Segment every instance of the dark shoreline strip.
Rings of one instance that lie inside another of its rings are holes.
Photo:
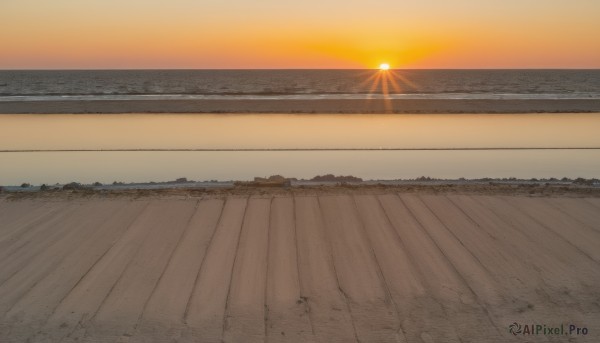
[[[492,113],[579,113],[600,112],[600,99],[583,100],[579,99],[531,100],[486,100],[408,99],[346,99],[340,100],[323,99],[319,100],[99,100],[77,101],[12,101],[0,102],[0,114],[74,114],[97,113],[115,114],[134,113],[319,113],[323,114],[342,113],[372,114],[381,113],[471,113],[475,114]]]
[[[468,151],[515,150],[600,150],[600,147],[484,147],[480,148],[317,148],[313,149],[307,148],[283,148],[263,149],[259,148],[239,149],[151,149],[44,149],[0,150],[0,153],[21,153],[44,152],[280,152],[327,151]]]

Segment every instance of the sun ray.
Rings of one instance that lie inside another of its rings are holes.
[[[374,78],[373,82],[369,91],[369,97],[374,94],[376,89],[380,86],[379,85],[381,78],[381,74],[379,73],[377,73],[375,78]]]
[[[395,72],[396,71],[391,71],[394,77],[395,78],[399,80],[404,84],[408,85],[410,88],[415,89],[419,86],[404,76],[399,73]]]
[[[368,85],[372,81],[377,78],[380,74],[379,72],[375,72],[364,81],[359,84],[360,88],[362,88]]]
[[[394,74],[390,73],[388,77],[390,84],[391,85],[394,92],[395,93],[402,93],[402,89],[398,83]]]
[[[388,70],[389,66],[380,66],[377,72],[371,75],[364,81],[359,84],[361,89],[369,84],[369,88],[367,96],[367,102],[376,99],[381,99],[383,102],[385,113],[393,113],[393,94],[403,94],[408,87],[414,89],[418,86],[396,70]]]
[[[384,74],[381,79],[381,88],[384,98],[388,98],[389,97],[388,78],[387,74]]]

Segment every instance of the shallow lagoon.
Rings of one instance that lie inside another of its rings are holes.
[[[442,115],[223,115],[139,114],[134,115],[0,115],[0,149],[13,151],[0,153],[0,184],[13,185],[28,182],[35,184],[65,182],[166,181],[181,177],[196,180],[243,180],[275,174],[301,178],[328,173],[359,176],[365,179],[401,179],[425,176],[444,178],[516,177],[521,178],[600,177],[600,150],[588,149],[510,150],[514,148],[600,148],[600,114]],[[307,149],[300,151],[142,151],[14,152],[22,150],[62,150],[139,149]],[[507,150],[388,150],[312,151],[308,149],[446,149],[503,148]]]

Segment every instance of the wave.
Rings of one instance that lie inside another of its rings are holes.
[[[278,93],[276,94],[101,94],[67,95],[0,95],[0,102],[24,102],[47,101],[111,101],[170,100],[339,100],[384,99],[401,99],[414,100],[418,99],[463,100],[600,100],[600,93],[540,94],[482,93],[439,93],[435,94],[427,93],[383,94],[356,94],[326,93],[314,94],[310,93],[300,94],[284,94]]]
[[[389,97],[446,98],[547,98],[588,99],[597,97],[600,92],[600,70],[394,70],[384,80],[377,71],[369,70],[246,70],[138,71],[0,71],[0,96],[35,96],[42,97],[59,96],[133,96],[142,97],[155,96],[165,98],[181,97],[206,98],[210,96],[225,97],[229,99],[253,97],[298,97],[302,99],[329,98],[357,98],[382,97],[389,92]]]

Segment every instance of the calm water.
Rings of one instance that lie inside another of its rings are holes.
[[[519,178],[582,177],[600,177],[600,150],[567,150],[521,151],[350,151],[246,152],[63,152],[7,153],[0,154],[0,185],[18,185],[24,182],[36,184],[64,183],[74,181],[88,183],[98,181],[104,183],[123,182],[168,181],[181,177],[193,180],[250,180],[255,176],[284,175],[289,177],[306,178],[329,173],[340,175],[355,175],[365,179],[384,180],[415,178],[421,176],[429,176],[439,178],[450,178],[515,177]]]
[[[378,77],[379,72],[374,70],[161,70],[126,70],[122,71],[0,71],[0,101],[69,99],[74,100],[107,99],[253,99],[257,98],[292,99],[353,99],[385,95],[392,98],[482,99],[600,99],[600,70],[390,70],[385,81]]]
[[[448,115],[223,115],[213,114],[197,115],[0,115],[0,150],[111,149],[313,149],[446,148],[600,148],[600,114]],[[168,181],[181,177],[196,180],[244,180],[276,174],[300,178],[310,178],[316,175],[329,173],[358,176],[367,179],[400,179],[424,176],[443,178],[517,177],[522,178],[600,177],[600,150],[571,149],[548,150],[410,151],[239,151],[35,152],[0,152],[0,185],[17,185],[24,182],[53,184],[75,181],[89,183],[97,181],[105,183],[114,182]]]

